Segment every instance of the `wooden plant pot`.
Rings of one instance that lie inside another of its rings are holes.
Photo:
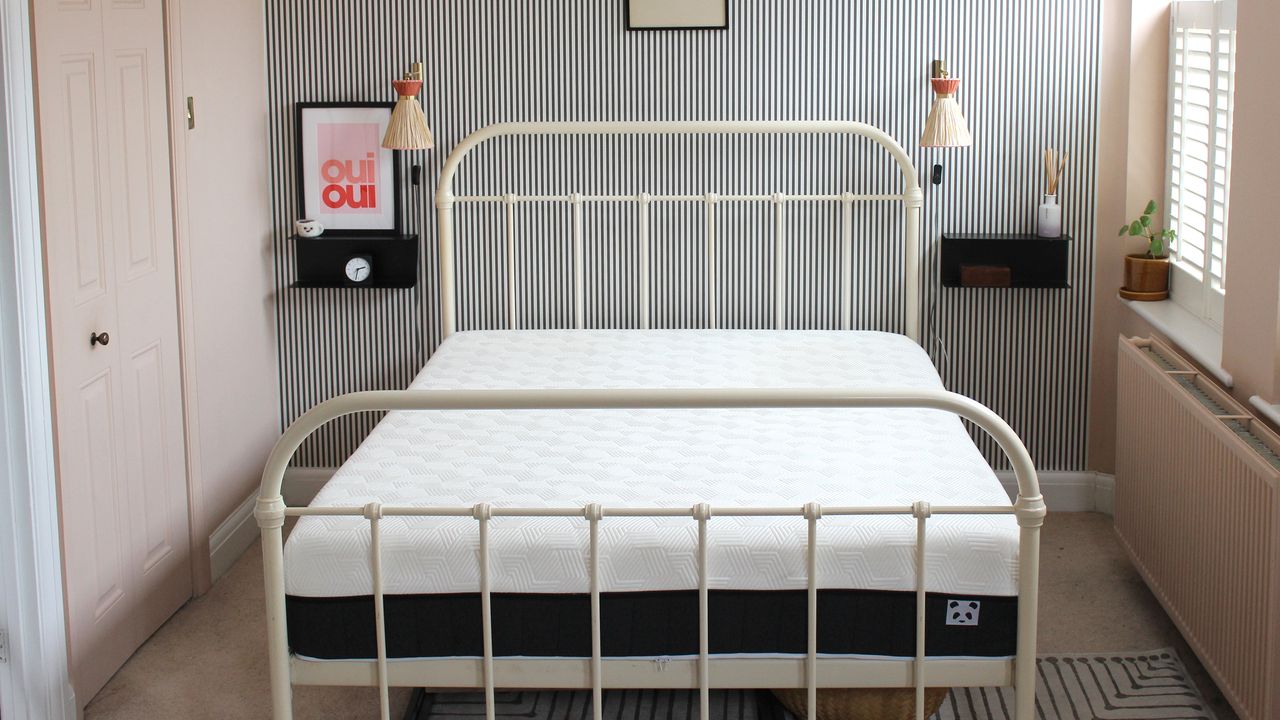
[[[1120,289],[1119,294],[1123,299],[1142,301],[1157,301],[1167,299],[1169,295],[1168,288],[1169,282],[1170,264],[1167,258],[1152,259],[1142,254],[1132,254],[1125,257],[1124,287]]]

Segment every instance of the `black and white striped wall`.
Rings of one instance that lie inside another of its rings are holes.
[[[924,231],[928,346],[950,388],[990,405],[1020,433],[1041,469],[1084,470],[1096,145],[1100,0],[903,0],[889,4],[873,0],[731,0],[729,31],[625,32],[622,0],[266,0],[283,418],[286,423],[322,399],[353,390],[405,387],[439,341],[434,194],[436,177],[449,149],[474,128],[506,120],[792,119],[860,120],[883,128],[910,151],[925,185]],[[290,290],[294,259],[287,238],[296,215],[292,111],[295,101],[393,100],[390,84],[415,59],[427,64],[423,104],[438,147],[403,159],[424,165],[423,185],[406,189],[407,225],[424,236],[419,284],[412,290]],[[465,163],[457,193],[890,193],[900,186],[891,160],[867,141],[828,137],[509,139],[484,145]],[[962,290],[937,287],[936,268],[939,232],[1031,232],[1042,185],[1040,155],[1050,145],[1070,153],[1063,193],[1065,231],[1073,236],[1069,290]],[[834,203],[788,202],[783,210],[790,327],[840,327],[841,209]],[[718,210],[721,327],[772,327],[774,209],[771,204],[722,203]],[[519,204],[515,213],[521,260],[517,321],[524,328],[573,324],[571,208],[565,204]],[[654,204],[652,219],[653,276],[650,308],[655,326],[702,326],[707,321],[703,205]],[[635,204],[588,205],[583,212],[589,327],[632,327],[638,325],[638,224]],[[883,203],[856,206],[851,265],[853,325],[858,328],[901,330],[900,208]],[[504,212],[500,206],[470,206],[458,208],[460,328],[505,327]],[[942,58],[962,81],[959,98],[976,140],[970,149],[924,150],[916,145],[931,98],[927,80],[932,58]],[[339,465],[377,418],[351,417],[320,433],[298,453],[301,466]],[[943,163],[944,184],[928,185],[928,168]],[[1002,458],[991,442],[978,439],[986,455],[1002,467]]]

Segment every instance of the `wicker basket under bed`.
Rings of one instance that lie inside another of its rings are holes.
[[[817,720],[913,720],[915,716],[915,690],[911,688],[872,688],[834,689],[817,690]],[[780,702],[799,720],[807,719],[807,689],[781,689],[772,691]],[[950,688],[925,688],[925,718],[933,717],[949,693]]]

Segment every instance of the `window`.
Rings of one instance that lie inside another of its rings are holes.
[[[1170,250],[1173,262],[1171,293],[1174,300],[1199,317],[1221,327],[1226,283],[1225,262],[1227,247],[1232,114],[1234,86],[1236,0],[1178,0],[1171,5],[1168,142],[1166,226],[1178,232]]]

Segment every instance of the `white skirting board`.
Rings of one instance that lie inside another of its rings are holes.
[[[225,574],[253,543],[259,533],[253,514],[257,496],[257,490],[248,496],[215,530],[210,536],[209,542],[211,559],[212,580],[216,581]],[[315,467],[289,469],[282,492],[286,503],[291,506],[302,506],[308,504],[337,468]]]
[[[1114,476],[1090,471],[1046,471],[1038,473],[1041,491],[1050,512],[1097,512],[1109,515],[1113,513]],[[1012,499],[1016,494],[1016,485],[1011,471],[998,471],[997,475]]]
[[[1110,515],[1113,510],[1114,476],[1086,471],[1047,471],[1039,474],[1042,493],[1051,512],[1098,512]],[[212,574],[215,581],[230,568],[252,544],[258,535],[253,515],[256,492],[251,495],[227,518],[223,521],[210,537]],[[328,467],[298,467],[287,470],[283,487],[285,502],[291,506],[307,505],[337,469]],[[1001,471],[996,473],[1012,498],[1016,493],[1016,486],[1011,471]]]
[[[212,581],[215,582],[231,568],[234,564],[253,543],[258,536],[258,529],[253,516],[257,495],[256,491],[248,497],[214,530],[209,539]]]

